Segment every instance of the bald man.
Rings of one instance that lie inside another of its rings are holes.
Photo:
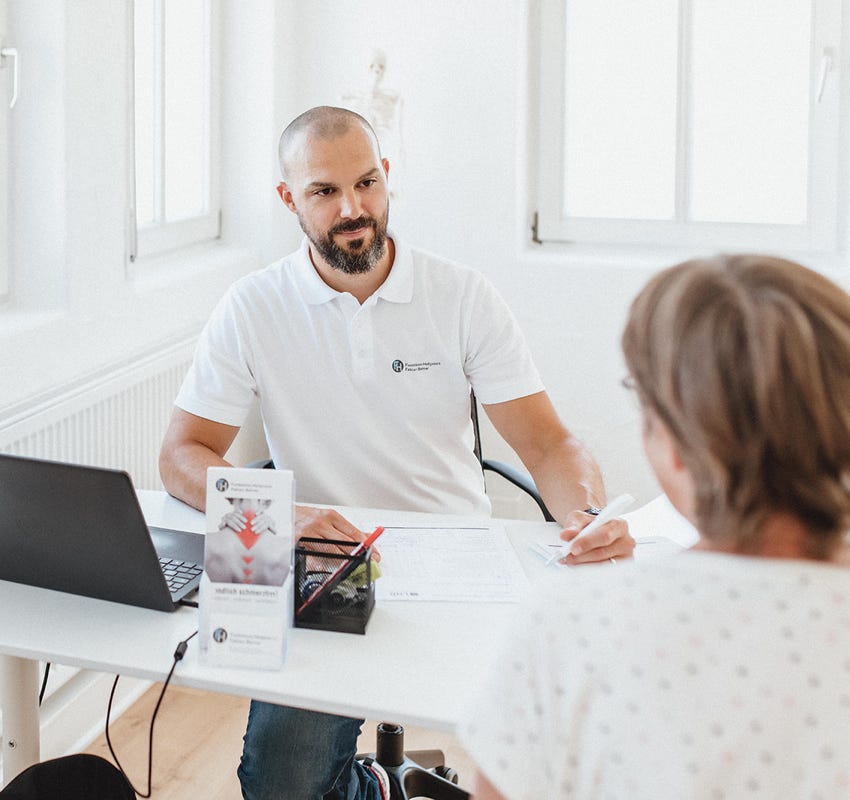
[[[270,451],[276,467],[294,470],[297,486],[296,535],[362,541],[366,535],[336,511],[313,508],[310,503],[459,514],[490,514],[481,467],[474,453],[469,404],[472,388],[497,430],[520,457],[569,541],[593,518],[589,513],[606,502],[598,467],[584,446],[564,427],[549,400],[519,328],[503,300],[480,273],[410,247],[388,229],[388,165],[369,122],[351,111],[322,105],[299,116],[282,132],[279,154],[283,179],[277,188],[284,205],[296,215],[306,238],[297,252],[236,282],[219,304],[201,336],[195,358],[177,398],[160,457],[161,474],[168,492],[197,508],[204,509],[206,468],[228,464],[223,457],[257,398]],[[253,701],[238,775],[246,800],[388,800],[388,786],[380,768],[353,760],[362,721]],[[617,519],[577,542],[568,562],[576,564],[631,556],[635,544],[624,522]]]

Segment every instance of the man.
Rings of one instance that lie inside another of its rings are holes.
[[[283,180],[277,189],[286,207],[296,214],[306,237],[299,252],[237,282],[219,305],[203,333],[163,443],[160,469],[168,492],[202,510],[206,468],[220,464],[256,396],[259,400],[267,439],[275,465],[295,471],[299,501],[462,514],[489,514],[480,465],[475,457],[469,411],[470,385],[498,430],[532,474],[548,506],[570,540],[593,518],[583,511],[605,504],[600,472],[590,455],[560,422],[546,394],[523,339],[506,305],[479,273],[410,248],[388,229],[388,168],[370,124],[352,111],[320,106],[297,117],[282,134],[279,151]],[[373,770],[353,761],[361,721],[253,702],[239,774],[245,798],[379,800],[385,792]],[[630,556],[635,545],[623,521],[613,521],[579,542],[567,561],[575,564]],[[335,511],[296,506],[296,534],[362,541],[365,535]]]

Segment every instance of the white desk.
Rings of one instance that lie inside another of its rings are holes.
[[[299,629],[290,630],[285,665],[281,671],[237,670],[205,667],[198,664],[198,648],[193,641],[174,673],[173,683],[340,714],[375,717],[441,728],[452,727],[469,677],[485,664],[496,632],[516,606],[508,604],[477,604],[396,602],[379,604],[374,610],[365,636]],[[3,710],[4,773],[6,781],[39,758],[38,715],[38,661],[47,661],[153,680],[163,680],[169,669],[176,644],[197,629],[197,609],[183,608],[170,614],[0,581],[0,706]],[[139,492],[145,516],[151,524],[202,532],[204,516],[160,492]],[[547,530],[545,523],[508,523],[509,536],[522,539]],[[388,512],[380,517],[390,524],[415,524],[428,515]],[[533,570],[537,565],[521,546],[522,560]]]
[[[237,670],[199,666],[197,647],[191,647],[175,674],[177,681],[201,688],[350,716],[372,716],[440,728],[451,728],[456,718],[460,685],[488,658],[493,638],[486,633],[498,630],[516,606],[511,604],[386,602],[376,604],[365,636],[292,628],[282,671]],[[186,506],[175,509],[184,515],[179,519],[170,515],[177,502],[160,496],[142,498],[147,519],[187,529]],[[515,543],[548,530],[546,523],[507,522],[510,537]],[[432,519],[429,515],[387,511],[377,515],[384,524],[412,525]],[[542,564],[520,544],[517,548],[526,570],[542,569]],[[348,509],[342,511],[354,520],[363,513],[375,519],[374,511]],[[192,530],[202,530],[203,518],[197,513]],[[470,522],[464,518],[455,518],[458,525]]]
[[[197,646],[190,645],[172,680],[177,684],[355,717],[371,717],[440,729],[452,729],[470,683],[490,660],[500,631],[517,607],[513,604],[387,602],[376,605],[365,636],[292,628],[283,669],[279,671],[237,670],[200,666]],[[94,670],[162,681],[171,667],[175,646],[197,629],[197,609],[183,608],[170,614],[0,581],[0,706],[3,710],[4,773],[6,781],[39,758],[37,690],[39,661],[49,661]],[[160,492],[140,492],[140,500],[148,523],[202,532],[204,516]],[[508,535],[530,577],[544,572],[543,562],[529,551],[527,543],[558,531],[555,523],[504,521]],[[415,525],[431,518],[427,515],[399,512],[381,512],[384,524]],[[460,526],[469,518],[456,518]]]

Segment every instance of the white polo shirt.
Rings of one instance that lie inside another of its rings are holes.
[[[386,282],[361,305],[350,293],[338,293],[323,282],[312,265],[306,238],[298,252],[236,282],[222,299],[202,333],[192,364],[175,404],[192,414],[239,427],[257,396],[271,455],[277,467],[294,470],[298,501],[436,512],[490,514],[480,466],[474,456],[469,407],[470,384],[483,404],[498,403],[544,390],[519,327],[502,298],[479,272],[409,248],[392,233],[396,258]]]

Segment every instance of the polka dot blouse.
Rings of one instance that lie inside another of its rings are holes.
[[[618,567],[590,567],[555,576],[521,611],[498,659],[459,729],[461,740],[494,785],[510,800],[580,799],[587,800],[790,798],[825,800],[850,797],[850,570],[811,562],[761,559],[690,552],[656,563]]]

